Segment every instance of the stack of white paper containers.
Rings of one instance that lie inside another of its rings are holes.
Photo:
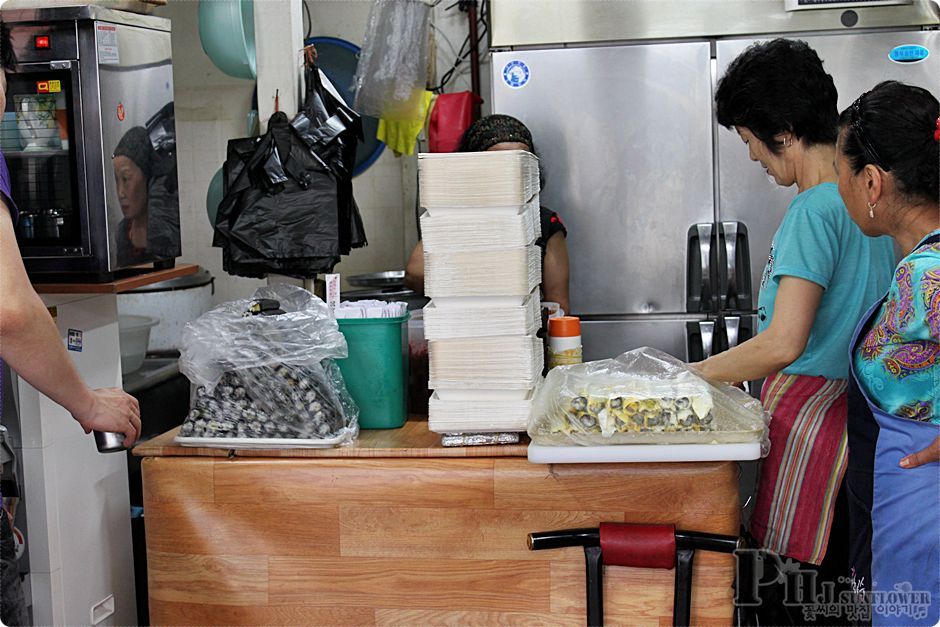
[[[425,334],[429,342],[429,385],[434,391],[429,404],[429,429],[439,433],[524,432],[536,385],[540,381],[543,364],[542,340],[535,336],[540,324],[541,253],[535,243],[540,234],[538,160],[526,151],[493,151],[474,153],[419,154],[419,183],[422,208],[421,225],[425,256],[425,293],[433,300],[424,310]]]

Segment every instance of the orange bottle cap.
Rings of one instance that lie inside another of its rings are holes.
[[[580,318],[573,316],[560,316],[548,318],[549,328],[549,336],[554,337],[575,337],[580,336]]]

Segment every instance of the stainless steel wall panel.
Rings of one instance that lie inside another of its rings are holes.
[[[782,0],[491,0],[492,47],[528,46],[633,40],[731,36],[758,34],[850,29],[841,22],[845,9],[824,9],[787,12]],[[854,8],[858,20],[851,28],[887,28],[934,25],[940,23],[937,6],[930,0],[915,0],[912,5]]]
[[[891,79],[921,86],[940,96],[940,31],[899,31],[887,33],[811,36],[799,36],[818,52],[827,71],[832,75],[838,91],[840,111],[851,104],[859,95],[881,81]],[[719,212],[721,220],[736,220],[746,224],[749,236],[752,286],[753,294],[757,294],[762,273],[768,257],[771,240],[790,202],[797,192],[796,187],[782,188],[770,179],[759,165],[749,160],[747,148],[736,133],[722,128],[718,132]],[[733,59],[756,39],[735,39],[717,42],[718,77],[722,76]],[[888,56],[893,48],[906,44],[919,44],[930,49],[930,55],[923,63],[895,63]]]
[[[493,56],[493,111],[516,116],[530,127],[546,179],[541,203],[559,212],[569,229],[571,311],[581,314],[685,313],[686,239],[692,224],[714,221],[710,61],[709,43],[705,42],[498,53]],[[511,74],[524,66],[525,79]]]
[[[614,357],[626,351],[645,346],[653,347],[685,360],[689,359],[688,350],[687,327],[691,321],[686,319],[634,319],[630,320],[592,321],[582,321],[581,326],[583,360],[589,361]]]

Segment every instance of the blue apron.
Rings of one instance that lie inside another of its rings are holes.
[[[849,383],[847,424],[849,451],[846,484],[850,518],[850,563],[854,589],[871,607],[871,625],[876,626],[887,625],[933,626],[940,622],[940,466],[934,462],[912,469],[900,468],[899,461],[905,456],[928,447],[940,433],[940,425],[903,418],[884,412],[874,404],[860,385],[853,366]],[[853,353],[885,299],[883,299],[869,310],[857,327],[851,343],[850,364],[854,364]],[[934,236],[922,242],[920,246],[940,241],[940,236]]]

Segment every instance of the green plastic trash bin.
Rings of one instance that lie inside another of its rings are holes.
[[[364,429],[388,429],[402,427],[407,417],[408,350],[407,323],[409,314],[395,318],[351,319],[338,319],[338,324],[348,343],[348,357],[337,361],[349,392],[360,408],[359,426]]]

